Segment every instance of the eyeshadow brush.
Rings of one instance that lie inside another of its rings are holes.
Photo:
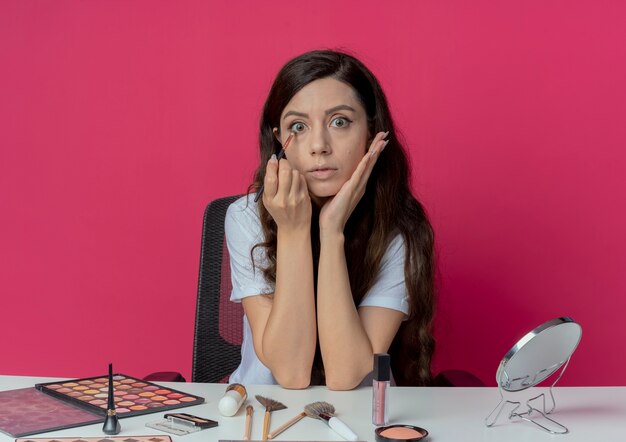
[[[282,410],[288,408],[283,404],[275,400],[258,395],[255,396],[255,397],[259,403],[265,407],[264,423],[263,428],[262,440],[264,441],[268,440],[268,436],[270,421],[270,415],[272,411]]]
[[[103,427],[103,432],[108,435],[114,435],[120,433],[121,427],[118,418],[116,414],[114,398],[114,387],[112,369],[112,365],[110,362],[109,366],[108,383],[108,399],[107,412]]]
[[[303,411],[279,427],[268,434],[268,439],[272,439],[280,434],[292,426],[303,418],[306,417],[306,413]]]
[[[338,418],[334,417],[335,409],[333,405],[327,402],[315,402],[305,406],[305,412],[307,416],[324,421],[332,429],[339,435],[345,439],[351,441],[357,441],[358,437],[345,423]]]
[[[247,405],[246,410],[245,430],[244,433],[243,440],[250,440],[253,410],[253,406],[251,405]]]
[[[278,154],[277,159],[279,162],[285,156],[285,152],[292,139],[295,135],[295,131],[291,131],[291,132]],[[260,198],[264,190],[264,184],[262,184],[254,199],[255,204]]]

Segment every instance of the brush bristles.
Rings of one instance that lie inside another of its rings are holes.
[[[283,404],[282,403],[275,400],[258,395],[254,396],[258,402],[266,408],[266,411],[270,411],[271,412],[279,410],[286,409],[287,407]]]
[[[335,414],[335,409],[333,405],[327,402],[313,402],[313,403],[306,405],[304,411],[308,417],[310,417],[318,419],[322,419],[321,415],[325,414],[331,416]]]

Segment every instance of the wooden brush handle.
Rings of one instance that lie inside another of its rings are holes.
[[[252,405],[248,405],[246,408],[246,412],[245,429],[244,433],[243,440],[250,440],[251,432],[252,417],[253,409]]]
[[[270,433],[268,435],[268,439],[272,439],[280,434],[293,425],[306,416],[307,415],[303,412],[300,413]]]
[[[271,412],[270,411],[266,409],[264,417],[264,423],[263,428],[262,441],[266,441],[268,440],[268,436],[270,420],[270,416]]]

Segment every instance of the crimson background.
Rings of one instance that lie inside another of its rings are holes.
[[[626,124],[626,5],[618,1],[370,1],[238,1],[31,1],[0,2],[0,287],[2,303],[0,374],[63,376],[91,376],[105,373],[108,361],[131,376],[172,369],[190,374],[201,221],[204,205],[213,198],[245,191],[257,162],[256,139],[259,112],[274,75],[286,60],[306,50],[327,47],[348,49],[361,58],[381,80],[412,157],[414,189],[426,205],[437,233],[440,285],[436,369],[465,368],[492,385],[499,359],[524,332],[553,317],[571,315],[583,325],[583,340],[562,383],[566,385],[625,385],[626,375],[620,342],[625,341],[626,244],[624,190]]]

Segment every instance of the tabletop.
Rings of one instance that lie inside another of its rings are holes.
[[[458,441],[547,441],[562,440],[566,442],[597,440],[608,441],[626,439],[626,387],[558,387],[554,389],[557,407],[550,416],[570,429],[566,435],[551,435],[522,420],[508,420],[507,412],[503,413],[496,425],[490,428],[485,426],[484,420],[500,401],[499,389],[488,387],[471,388],[449,387],[391,387],[389,394],[389,412],[390,424],[411,424],[427,429],[430,434],[426,440],[431,442]],[[301,412],[306,404],[316,401],[326,401],[334,405],[337,415],[364,441],[375,441],[374,428],[371,422],[372,408],[372,387],[363,387],[350,391],[331,391],[324,387],[311,387],[305,390],[287,390],[278,386],[258,385],[247,385],[248,398],[246,403],[254,406],[252,440],[261,440],[264,408],[253,398],[258,394],[280,401],[289,408],[273,412],[271,418],[272,430]],[[245,404],[234,417],[224,417],[219,414],[217,403],[225,391],[226,384],[180,383],[162,383],[158,384],[205,398],[205,403],[175,410],[219,421],[219,426],[183,436],[171,436],[173,442],[199,442],[242,439],[245,420]],[[342,439],[321,421],[306,417],[273,440],[280,441],[337,441]],[[119,436],[166,435],[156,430],[146,427],[146,423],[164,418],[162,412],[120,419],[122,430]],[[34,435],[29,437],[95,437],[104,436],[101,423]],[[34,386],[37,383],[56,381],[60,379],[16,376],[0,376],[0,391]],[[548,388],[535,388],[516,394],[517,400],[524,400],[543,392],[548,392]],[[13,437],[0,433],[0,442],[13,441]]]

